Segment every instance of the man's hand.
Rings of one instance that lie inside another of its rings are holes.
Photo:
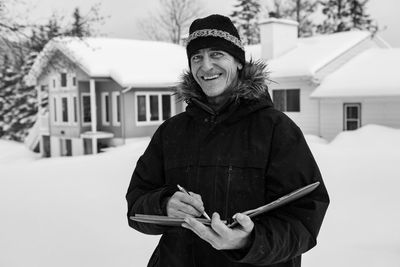
[[[250,245],[249,242],[250,235],[254,227],[254,223],[248,216],[239,213],[235,215],[238,222],[240,226],[236,227],[232,229],[228,227],[221,221],[218,213],[214,213],[212,217],[211,228],[206,226],[193,218],[186,218],[184,223],[182,225],[183,227],[191,230],[195,233],[201,238],[209,243],[216,249],[221,250],[238,249],[243,248]]]
[[[184,218],[189,217],[200,217],[204,211],[204,205],[202,201],[201,196],[192,192],[188,192],[191,195],[178,191],[168,200],[166,209],[167,211],[167,215],[170,217]]]

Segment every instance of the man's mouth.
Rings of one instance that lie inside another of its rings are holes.
[[[219,78],[221,74],[214,74],[216,75],[201,76],[202,79],[206,81],[214,80],[215,79]]]

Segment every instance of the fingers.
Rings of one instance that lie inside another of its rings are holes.
[[[243,231],[247,232],[251,232],[253,230],[254,226],[254,224],[250,217],[246,215],[239,213],[238,213],[233,216],[241,226]]]
[[[220,216],[218,213],[214,212],[212,216],[211,227],[217,234],[221,236],[225,236],[229,235],[232,230],[228,227],[221,221]]]
[[[182,193],[181,197],[181,201],[193,207],[201,213],[204,212],[204,205],[202,201],[201,196],[192,192],[190,192],[189,195]]]
[[[216,242],[219,238],[217,234],[210,228],[206,226],[194,218],[186,218],[184,224],[183,222],[182,227],[186,228],[192,231],[201,238],[209,243],[214,246]]]
[[[167,211],[167,215],[171,217],[176,217],[183,218],[188,216],[195,217],[200,217],[204,210],[204,206],[199,195],[192,193],[195,195],[188,195],[181,192],[177,192],[168,200],[166,209]]]

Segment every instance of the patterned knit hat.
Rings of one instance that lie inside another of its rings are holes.
[[[238,60],[243,65],[245,65],[245,53],[244,48],[237,30],[229,18],[221,15],[214,14],[204,18],[196,19],[191,25],[189,31],[189,36],[186,42],[187,44],[186,48],[189,65],[190,67],[190,57],[200,49],[209,48],[216,48],[228,53]]]

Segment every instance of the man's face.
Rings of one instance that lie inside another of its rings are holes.
[[[222,95],[226,90],[238,76],[238,70],[242,68],[242,66],[234,57],[227,53],[227,52],[212,48],[207,48],[205,49],[201,49],[194,54],[190,59],[191,65],[191,71],[196,81],[200,86],[207,97],[216,97]]]

